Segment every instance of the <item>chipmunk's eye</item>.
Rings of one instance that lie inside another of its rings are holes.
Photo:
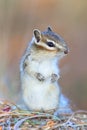
[[[54,43],[52,42],[47,42],[47,45],[50,47],[55,47]]]

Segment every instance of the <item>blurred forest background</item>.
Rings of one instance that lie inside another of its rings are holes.
[[[87,0],[0,0],[0,98],[3,98],[8,99],[14,102],[18,102],[21,96],[20,95],[21,88],[20,86],[19,65],[21,57],[29,41],[31,40],[32,36],[33,29],[37,28],[41,30],[42,31],[46,29],[49,24],[53,29],[53,30],[59,34],[64,38],[68,45],[70,50],[69,54],[65,57],[62,60],[60,64],[61,73],[61,77],[59,80],[60,85],[62,89],[62,92],[70,99],[72,103],[72,107],[76,106],[76,108],[81,109],[87,109]]]

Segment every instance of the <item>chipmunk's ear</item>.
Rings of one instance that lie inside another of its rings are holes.
[[[39,42],[41,38],[41,32],[37,29],[36,29],[33,31],[34,35],[34,36],[37,42]]]
[[[48,31],[52,31],[51,27],[48,27],[47,29]]]

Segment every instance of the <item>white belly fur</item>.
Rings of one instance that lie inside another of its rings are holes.
[[[41,82],[36,79],[34,79],[28,76],[29,75],[24,75],[24,77],[22,77],[22,82],[23,80],[22,84],[24,100],[29,109],[34,110],[38,110],[42,109],[45,110],[53,109],[57,108],[59,103],[59,98],[58,100],[60,92],[58,85],[56,84],[58,83],[55,83],[53,84],[48,81],[44,82]]]
[[[59,100],[60,90],[58,85],[57,82],[53,83],[48,79],[42,82],[35,78],[30,76],[29,74],[31,73],[32,75],[32,72],[36,72],[41,74],[46,77],[44,78],[51,76],[49,75],[56,73],[54,74],[59,74],[59,70],[55,60],[54,61],[50,60],[46,59],[48,60],[43,61],[45,62],[40,62],[40,63],[35,61],[31,61],[31,63],[29,60],[29,65],[26,70],[26,72],[23,72],[21,75],[22,89],[23,89],[22,93],[23,91],[23,97],[25,102],[29,109],[34,110],[41,110],[39,109],[48,110],[57,108],[59,104]]]

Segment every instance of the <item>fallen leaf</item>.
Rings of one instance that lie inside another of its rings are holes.
[[[12,109],[11,108],[10,106],[5,106],[3,109],[3,111],[8,112]]]
[[[44,128],[50,127],[51,129],[56,123],[54,121],[50,120],[51,121],[48,121],[46,125],[45,124]]]

